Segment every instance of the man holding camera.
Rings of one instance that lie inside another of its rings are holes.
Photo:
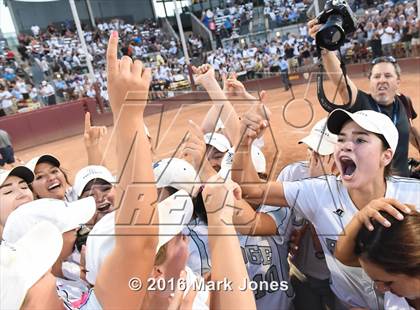
[[[394,174],[407,177],[409,176],[408,161],[408,150],[410,141],[420,152],[420,132],[413,124],[412,120],[417,117],[410,100],[406,97],[398,94],[398,90],[400,83],[401,70],[394,57],[390,56],[379,57],[374,59],[371,64],[371,68],[369,74],[369,83],[370,94],[364,92],[358,89],[354,83],[349,78],[343,80],[340,65],[340,61],[334,51],[321,48],[322,64],[329,78],[335,86],[343,101],[350,104],[347,108],[350,112],[355,112],[361,110],[374,110],[388,115],[397,127],[399,134],[399,139],[397,148],[392,165]],[[309,34],[314,39],[323,25],[316,18],[308,22]],[[351,102],[349,102],[349,97],[347,85],[346,80],[351,92]]]

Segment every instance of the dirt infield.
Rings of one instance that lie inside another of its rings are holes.
[[[267,169],[274,172],[270,175],[276,177],[281,169],[287,164],[294,161],[305,159],[306,153],[305,147],[297,144],[298,140],[305,136],[316,121],[326,116],[326,112],[321,108],[316,97],[316,85],[313,76],[308,78],[308,85],[293,86],[293,92],[287,92],[280,88],[267,91],[266,104],[272,112],[270,131],[265,134],[265,146],[263,150],[267,160]],[[211,103],[201,104],[195,104],[187,103],[178,110],[167,111],[162,115],[157,114],[146,117],[146,123],[154,139],[157,158],[171,156],[188,130],[188,120],[190,119],[197,123],[201,122]],[[15,154],[21,159],[26,161],[37,155],[48,153],[56,155],[61,161],[62,165],[69,173],[71,181],[78,170],[87,164],[87,158],[84,148],[82,135],[59,141],[24,150]],[[415,121],[415,126],[420,127],[420,74],[418,70],[417,73],[404,73],[401,85],[401,92],[411,97],[419,117]],[[353,81],[363,90],[368,90],[368,81],[366,77],[352,77]],[[110,169],[116,171],[115,158],[108,156],[106,164]],[[326,93],[333,98],[334,90],[327,82]],[[235,104],[239,113],[245,111],[249,105],[243,105]],[[420,154],[411,147],[409,155],[420,159]],[[106,154],[115,154],[114,143],[110,143],[110,148]],[[108,128],[108,132],[105,143],[111,139],[112,128]]]

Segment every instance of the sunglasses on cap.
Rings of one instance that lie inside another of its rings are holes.
[[[397,61],[393,56],[380,56],[382,57],[378,57],[372,60],[371,65],[375,65],[379,63],[390,63],[394,64],[398,62]]]

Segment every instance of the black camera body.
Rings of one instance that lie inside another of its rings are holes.
[[[317,17],[319,23],[324,24],[316,34],[316,42],[318,46],[333,51],[338,49],[344,44],[345,36],[355,31],[357,23],[357,18],[345,0],[328,0],[325,4],[324,10]]]

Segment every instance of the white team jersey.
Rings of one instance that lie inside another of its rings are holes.
[[[250,281],[254,281],[260,285],[258,289],[254,290],[254,294],[256,299],[257,309],[289,309],[294,295],[293,289],[289,282],[288,247],[288,242],[291,230],[290,219],[290,215],[291,211],[287,208],[283,208],[267,206],[261,206],[258,211],[265,213],[271,216],[275,222],[278,230],[278,235],[270,236],[252,236],[238,235],[242,253]],[[190,254],[187,264],[195,273],[202,274],[211,270],[211,266],[210,255],[208,243],[207,230],[205,223],[196,219],[191,222],[188,227],[190,237],[189,248]],[[271,282],[277,282],[279,287],[270,284]]]
[[[328,267],[331,273],[331,288],[339,299],[352,306],[373,309],[380,309],[382,300],[375,292],[373,282],[361,268],[345,266],[335,259],[334,254],[335,246],[339,236],[358,210],[352,201],[347,190],[343,185],[340,179],[334,176],[323,176],[295,182],[283,182],[285,197],[289,206],[295,208],[305,216],[314,225],[322,245]],[[420,181],[414,179],[395,177],[387,178],[386,198],[394,198],[405,204],[414,204],[420,211],[420,186]]]
[[[309,229],[308,229],[303,236],[300,242],[300,246],[297,254],[293,257],[292,262],[297,269],[304,274],[322,280],[328,279],[330,277],[330,273],[326,264],[325,256],[321,253],[317,253],[312,239],[312,235]],[[284,181],[296,181],[309,178],[309,161],[300,161],[288,165],[281,171],[276,181],[286,182]],[[294,229],[301,229],[307,222],[303,215],[293,209],[292,216],[292,224]]]
[[[384,298],[384,309],[387,310],[415,310],[414,308],[410,306],[405,298],[401,297],[399,297],[389,292],[386,292]]]
[[[270,215],[276,223],[278,235],[268,236],[251,236],[239,235],[240,245],[250,281],[254,281],[261,284],[261,288],[254,290],[254,294],[256,301],[257,309],[263,310],[268,309],[289,309],[292,303],[294,296],[294,292],[289,280],[288,246],[288,242],[292,226],[290,220],[291,211],[287,208],[283,208],[267,206],[261,206],[257,211]],[[265,285],[271,282],[283,283],[286,287],[279,286],[278,288],[269,287],[266,289]]]
[[[200,275],[204,275],[205,273],[210,272],[211,267],[210,262],[210,256],[208,242],[208,230],[207,226],[204,221],[195,218],[184,228],[183,233],[189,236],[189,257],[187,262],[187,266],[195,273]]]

